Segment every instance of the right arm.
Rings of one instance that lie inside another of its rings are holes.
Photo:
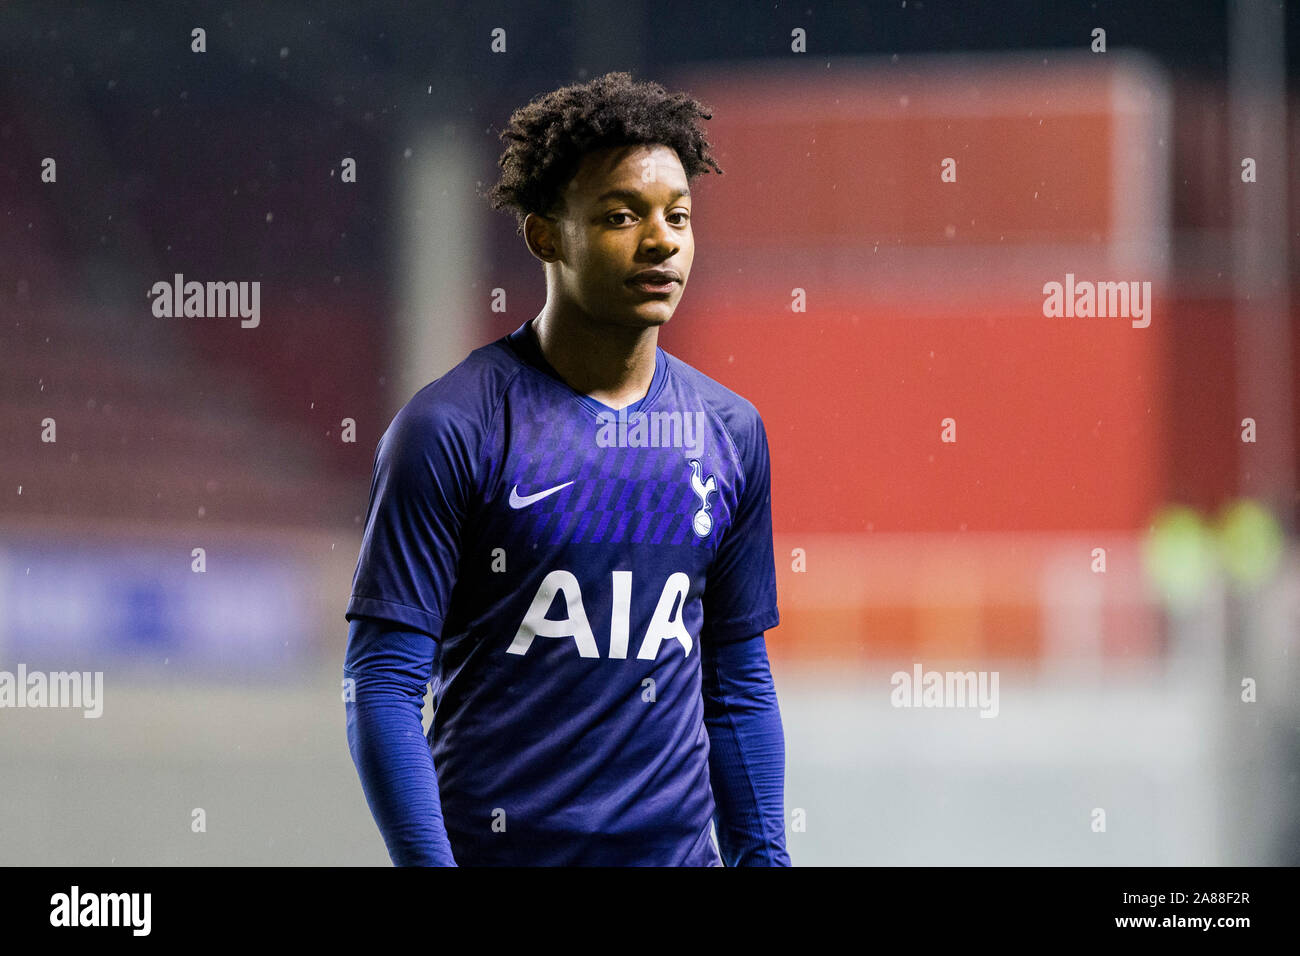
[[[392,862],[397,866],[456,866],[444,825],[432,756],[422,728],[422,704],[432,673],[437,644],[426,634],[404,629],[401,625],[367,617],[351,620],[344,677],[354,681],[352,699],[346,704],[348,744],[369,806],[385,842]]]
[[[434,383],[400,411],[382,437],[377,448],[363,543],[345,616],[351,622],[344,676],[355,682],[347,711],[348,744],[368,803],[395,865],[454,865],[443,818],[430,747],[423,734],[421,711],[456,577],[465,517],[473,497],[474,467],[482,434],[474,410],[462,408]]]

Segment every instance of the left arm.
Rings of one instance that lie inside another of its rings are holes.
[[[716,806],[715,821],[721,854],[727,866],[791,866],[786,847],[784,816],[784,784],[785,752],[783,728],[762,632],[752,637],[716,645],[705,641],[701,648],[705,724],[710,742],[710,774]]]
[[[785,843],[784,810],[784,736],[763,633],[779,624],[772,531],[769,452],[765,428],[755,408],[747,402],[724,405],[722,412],[741,459],[743,482],[731,528],[723,535],[703,593],[704,617],[700,642],[705,724],[710,743],[710,774],[716,806],[715,821],[722,860],[728,866],[791,866]]]

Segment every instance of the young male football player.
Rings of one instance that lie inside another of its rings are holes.
[[[378,444],[362,548],[346,613],[350,626],[345,673],[348,744],[375,820],[396,865],[789,865],[783,817],[784,736],[763,635],[777,623],[766,432],[754,405],[657,347],[657,333],[679,304],[694,260],[689,181],[717,166],[697,122],[712,116],[699,101],[617,72],[539,97],[511,115],[491,204],[514,211],[530,252],[543,263],[547,294],[541,313],[420,390],[398,413]],[[434,713],[426,741],[420,707],[432,677]]]

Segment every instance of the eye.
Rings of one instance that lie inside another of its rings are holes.
[[[627,212],[614,212],[606,216],[606,222],[616,217],[629,217],[632,215]],[[623,223],[612,223],[615,225],[620,225]]]
[[[673,216],[681,217],[684,222],[690,219],[689,213],[683,211],[679,211],[670,214],[670,218]]]

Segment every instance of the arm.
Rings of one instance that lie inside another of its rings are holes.
[[[705,722],[710,741],[710,774],[716,805],[715,821],[723,862],[728,866],[791,866],[786,847],[784,819],[784,785],[785,752],[783,728],[763,636],[762,632],[752,637],[719,645],[701,644]]]
[[[403,629],[401,625],[361,616],[351,621],[344,676],[354,681],[354,700],[346,703],[348,744],[369,806],[384,839],[392,862],[397,866],[456,866],[443,821],[432,755],[423,733],[421,710],[425,693],[431,677],[436,645],[428,635]]]
[[[716,806],[715,821],[721,854],[727,866],[789,866],[784,827],[784,734],[766,652],[764,632],[778,625],[771,509],[770,469],[767,436],[760,417],[750,404],[724,406],[727,423],[742,461],[744,481],[733,523],[722,539],[705,587],[701,655],[705,723],[710,743],[710,774]]]
[[[370,808],[395,864],[454,865],[444,823],[431,753],[422,731],[421,710],[456,576],[464,517],[473,495],[473,463],[480,438],[476,412],[457,403],[452,385],[434,383],[422,390],[395,417],[377,447],[364,536],[345,617],[351,624],[344,675],[355,682],[354,702],[347,706],[348,744]]]

